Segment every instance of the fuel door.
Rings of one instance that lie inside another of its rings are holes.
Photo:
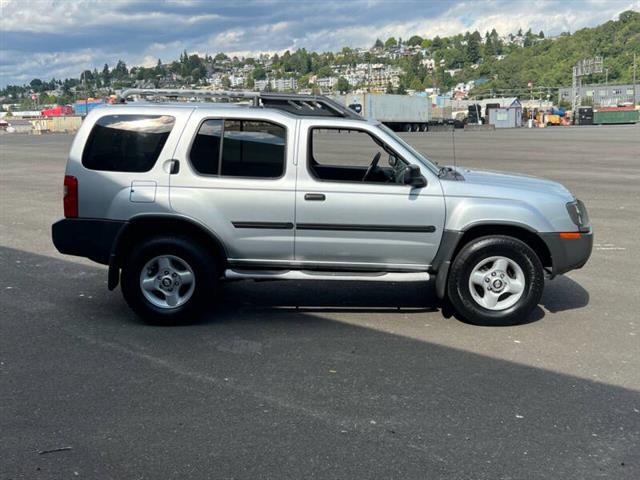
[[[152,181],[135,180],[131,182],[130,197],[130,201],[136,203],[151,203],[155,202],[156,196],[157,182]]]

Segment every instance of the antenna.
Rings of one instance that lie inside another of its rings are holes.
[[[452,125],[452,141],[453,159],[454,173],[454,177],[457,181],[458,178],[457,165],[456,157],[455,142],[455,125]]]

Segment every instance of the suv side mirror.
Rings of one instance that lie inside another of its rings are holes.
[[[411,164],[406,167],[404,174],[404,184],[410,185],[414,188],[424,188],[427,184],[426,178],[422,175],[419,166]]]

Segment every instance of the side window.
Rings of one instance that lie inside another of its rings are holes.
[[[198,173],[211,175],[237,177],[277,178],[284,174],[285,162],[286,131],[284,127],[269,122],[254,120],[218,120],[206,120],[200,128],[194,141],[190,154],[190,158],[194,168]]]
[[[218,175],[219,171],[219,157],[222,134],[223,121],[219,119],[214,119],[210,120],[206,120],[201,126],[195,138],[191,148],[190,157],[192,164],[196,171],[202,174],[213,175]]]
[[[407,164],[404,160],[400,158],[387,146],[367,133],[359,130],[314,128],[310,132],[309,169],[313,176],[321,180],[327,181],[381,183],[389,183],[393,184],[402,183],[402,174]],[[377,162],[373,160],[379,156]]]
[[[82,163],[86,168],[105,171],[136,172],[145,172],[151,170],[158,158],[175,123],[175,118],[171,116],[131,115],[108,115],[97,120],[89,136],[83,152]]]

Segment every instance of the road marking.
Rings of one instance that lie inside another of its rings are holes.
[[[626,247],[619,247],[614,244],[610,243],[598,244],[597,242],[595,245],[594,243],[595,250],[604,251],[626,251]]]

